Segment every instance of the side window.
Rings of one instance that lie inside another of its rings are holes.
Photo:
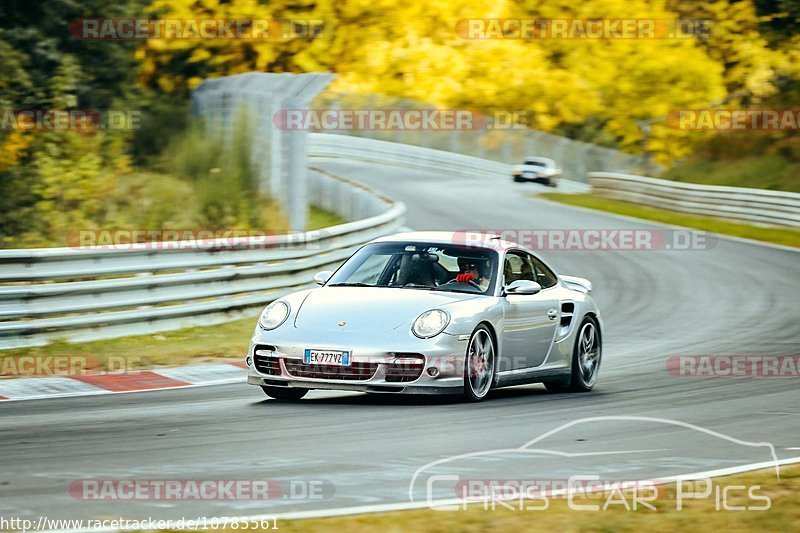
[[[549,288],[555,286],[557,282],[557,276],[538,259],[530,255],[530,259],[533,265],[536,277],[535,281],[536,281],[544,288]]]
[[[531,265],[528,255],[517,251],[509,251],[506,255],[504,270],[504,284],[507,285],[518,280],[523,280],[536,281],[534,272]]]

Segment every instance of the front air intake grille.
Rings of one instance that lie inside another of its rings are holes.
[[[294,377],[349,381],[362,381],[370,379],[375,373],[378,367],[378,363],[363,362],[353,362],[348,366],[342,366],[318,364],[306,364],[302,360],[294,359],[284,359],[287,372]]]
[[[425,360],[423,356],[419,354],[397,354],[397,359],[387,368],[385,379],[386,382],[409,382],[414,381],[420,377],[425,366]]]
[[[270,375],[280,375],[281,373],[279,358],[274,355],[275,349],[273,346],[256,346],[254,350],[254,354],[253,358],[254,362],[254,366],[257,371],[263,374]]]

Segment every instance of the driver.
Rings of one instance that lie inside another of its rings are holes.
[[[459,258],[458,260],[460,272],[456,277],[455,281],[459,283],[470,283],[479,286],[484,293],[488,289],[490,282],[486,274],[481,261],[477,259],[467,258]]]

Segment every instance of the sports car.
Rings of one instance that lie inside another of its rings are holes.
[[[411,232],[377,239],[356,250],[335,272],[322,271],[313,278],[320,287],[295,292],[268,304],[261,314],[253,334],[246,359],[249,383],[261,387],[269,397],[284,400],[299,400],[311,389],[361,391],[369,393],[441,394],[461,395],[466,401],[481,401],[492,388],[542,382],[550,391],[590,391],[597,381],[602,352],[602,318],[591,295],[592,285],[587,279],[557,274],[531,251],[495,235],[481,233]]]
[[[512,169],[512,177],[514,182],[520,182],[531,181],[552,187],[557,187],[556,178],[562,175],[562,170],[558,168],[556,162],[550,158],[540,157],[527,157],[521,165],[515,165]]]

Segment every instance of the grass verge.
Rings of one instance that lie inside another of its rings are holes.
[[[513,510],[497,504],[495,508],[484,509],[483,504],[468,506],[466,510],[447,512],[429,509],[317,519],[277,521],[278,528],[285,532],[301,532],[346,531],[353,533],[380,531],[396,532],[407,531],[441,533],[449,532],[520,531],[590,531],[607,532],[630,531],[789,531],[796,530],[800,521],[800,466],[781,467],[781,480],[776,479],[774,470],[767,470],[714,479],[712,483],[720,492],[727,487],[741,486],[756,487],[754,495],[770,497],[770,509],[763,511],[737,511],[717,509],[715,489],[707,499],[684,500],[682,511],[677,511],[677,497],[675,484],[659,487],[658,497],[652,503],[656,510],[651,510],[641,506],[636,510],[627,510],[619,498],[614,499],[620,504],[609,506],[608,510],[586,511],[574,511],[563,498],[551,499],[547,510],[524,510],[525,506],[543,506],[541,501],[524,502],[522,511],[518,501],[511,502]],[[746,489],[731,489],[724,501],[729,506],[763,506],[765,501],[750,499]],[[602,507],[609,495],[594,494],[587,497],[576,496],[575,503]],[[632,503],[632,497],[626,494],[627,501]]]
[[[316,230],[345,223],[346,221],[334,213],[322,209],[315,206],[310,206],[308,213],[307,226],[308,230]]]
[[[691,159],[677,164],[659,177],[666,179],[683,182],[716,185],[757,188],[793,192],[800,192],[800,180],[796,179],[800,172],[800,163],[794,162],[778,155],[765,155],[726,159],[712,160],[703,158]]]
[[[589,193],[583,194],[541,193],[539,197],[570,205],[599,210],[669,224],[694,228],[718,234],[728,235],[795,247],[800,247],[800,230],[789,228],[781,228],[763,227],[729,221],[713,217],[681,213],[607,198]]]

